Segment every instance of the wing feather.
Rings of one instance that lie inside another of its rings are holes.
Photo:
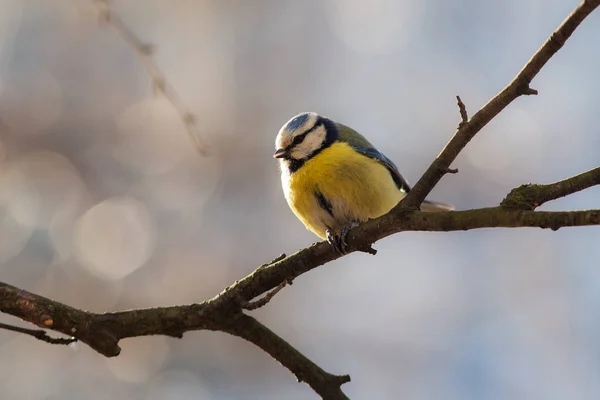
[[[337,123],[339,131],[339,135],[338,140],[348,143],[352,147],[359,153],[365,156],[378,161],[386,167],[390,173],[398,189],[406,193],[410,192],[410,187],[408,183],[400,173],[397,167],[391,160],[378,150],[363,136],[349,127],[339,123]]]

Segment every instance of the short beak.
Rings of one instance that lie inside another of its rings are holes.
[[[287,153],[286,149],[282,148],[277,150],[276,151],[273,156],[275,158],[283,158],[285,157]]]

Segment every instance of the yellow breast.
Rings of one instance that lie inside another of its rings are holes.
[[[384,165],[357,152],[344,142],[336,142],[306,162],[302,167],[292,174],[284,170],[282,174],[282,182],[285,196],[291,209],[307,228],[323,239],[328,228],[338,230],[343,226],[353,221],[362,222],[385,214],[399,202],[404,195],[396,186],[390,173]]]

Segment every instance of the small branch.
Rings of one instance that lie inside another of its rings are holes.
[[[285,280],[281,283],[274,289],[263,297],[257,300],[253,301],[245,301],[241,307],[247,310],[254,310],[260,308],[264,306],[281,290],[286,286],[292,284],[292,281]]]
[[[461,125],[459,125],[459,129],[460,129],[462,124],[464,124],[468,122],[468,116],[465,105],[462,101],[460,97],[457,94],[456,98],[457,100],[457,104],[459,108],[459,112],[461,117]]]
[[[501,203],[502,207],[527,210],[533,210],[546,202],[560,198],[588,188],[595,185],[600,185],[600,167],[598,167],[567,179],[546,185],[526,184],[512,190]]]
[[[499,93],[484,106],[469,120],[460,124],[453,137],[404,199],[395,207],[393,212],[397,212],[401,209],[408,210],[417,210],[419,206],[443,176],[461,151],[481,129],[520,95],[534,94],[538,92],[529,87],[530,83],[552,56],[557,53],[582,21],[596,8],[600,5],[600,0],[586,0],[581,3],[565,20],[536,52],[512,81]]]
[[[294,374],[299,382],[305,382],[324,399],[338,400],[348,399],[341,390],[341,385],[350,381],[350,375],[334,375],[325,371],[299,352],[292,346],[254,318],[250,316],[240,313],[230,320],[229,324],[220,329],[225,332],[244,339],[254,344],[269,354]]]
[[[153,83],[153,87],[155,91],[162,94],[168,100],[179,115],[184,124],[186,129],[198,152],[203,155],[208,155],[210,151],[204,142],[200,133],[195,117],[187,108],[179,96],[177,92],[167,81],[165,76],[160,70],[152,58],[154,50],[154,45],[143,43],[125,24],[117,13],[111,9],[108,0],[92,0],[98,10],[100,16],[102,21],[112,26],[122,39],[132,47],[144,66]]]
[[[37,330],[19,327],[7,324],[0,323],[0,329],[16,332],[34,337],[35,338],[50,344],[64,345],[68,345],[77,341],[77,339],[73,337],[65,338],[54,338],[50,336],[43,330]]]

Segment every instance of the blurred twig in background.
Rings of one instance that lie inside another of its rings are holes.
[[[113,27],[126,43],[128,43],[139,57],[152,81],[153,88],[156,93],[161,94],[171,103],[181,118],[190,137],[199,153],[205,156],[209,154],[209,148],[201,136],[195,115],[189,111],[177,92],[168,82],[165,76],[160,70],[152,58],[152,55],[155,49],[152,44],[145,43],[136,36],[124,23],[118,14],[111,8],[108,0],[92,0],[99,12],[100,21]]]
[[[152,308],[100,314],[84,311],[0,282],[0,311],[20,318],[41,327],[64,333],[85,343],[105,356],[116,356],[120,353],[119,340],[126,338],[158,334],[179,337],[185,332],[204,329],[225,332],[245,339],[264,350],[292,372],[299,381],[304,381],[324,399],[347,399],[340,386],[350,380],[349,375],[334,375],[326,372],[253,317],[244,314],[244,310],[264,305],[289,282],[301,275],[340,256],[325,242],[320,242],[287,257],[280,257],[234,283],[212,299],[193,305]],[[533,211],[541,204],[600,184],[600,167],[558,182],[546,185],[528,185],[513,189],[499,206],[465,211],[430,213],[417,211],[417,207],[445,174],[456,171],[450,168],[451,163],[474,136],[517,97],[538,93],[528,85],[551,57],[556,53],[584,19],[600,5],[600,0],[587,0],[582,2],[534,55],[512,82],[469,119],[464,104],[458,99],[461,122],[452,139],[423,175],[408,196],[388,214],[353,229],[348,238],[350,252],[369,248],[375,241],[395,233],[405,231],[449,231],[499,227],[534,227],[556,229],[571,226],[600,225],[600,209],[593,210],[553,212]],[[150,48],[137,39],[110,10],[106,1],[95,0],[100,7],[103,18],[114,26],[127,41],[132,44],[146,65],[156,85],[178,108],[182,105],[169,87],[150,59]],[[195,127],[193,119],[182,106],[179,110],[188,127]],[[252,302],[255,298],[273,290],[263,300]]]

